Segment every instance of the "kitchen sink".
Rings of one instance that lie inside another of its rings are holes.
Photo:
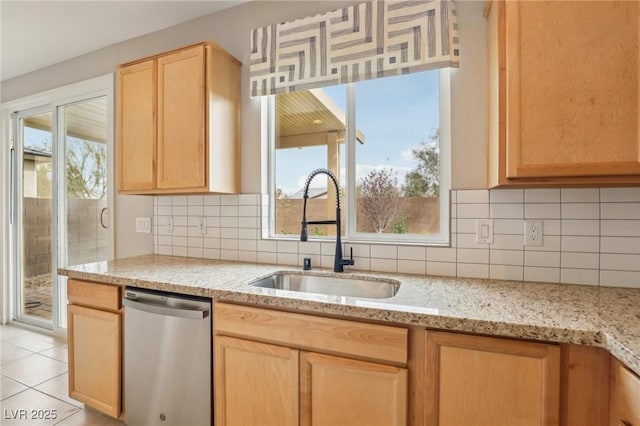
[[[392,280],[370,279],[361,277],[355,278],[346,278],[331,276],[302,274],[280,273],[276,273],[248,284],[252,286],[277,289],[300,292],[330,295],[350,297],[379,298],[386,298],[393,297],[398,291],[401,284],[397,281]]]

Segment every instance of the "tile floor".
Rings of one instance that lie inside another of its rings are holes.
[[[68,379],[67,346],[66,341],[47,332],[16,324],[0,325],[0,425],[16,425],[25,426],[29,425],[92,426],[123,426],[120,422],[99,413],[68,397]],[[50,419],[44,419],[48,413]]]

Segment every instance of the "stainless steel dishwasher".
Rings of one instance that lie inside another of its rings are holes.
[[[211,299],[185,296],[126,287],[124,299],[124,397],[125,419],[128,426],[174,425],[179,426],[212,426],[212,348]]]

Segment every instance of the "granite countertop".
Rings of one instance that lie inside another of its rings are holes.
[[[312,294],[247,286],[251,281],[278,271],[295,271],[300,274],[300,268],[260,264],[154,255],[146,255],[106,262],[91,263],[59,269],[59,273],[77,279],[211,297],[217,300],[259,305],[269,307],[434,328],[553,342],[584,344],[606,348],[636,373],[640,375],[640,289],[632,289],[539,283],[358,272],[338,274],[342,277],[357,276],[373,279],[392,279],[401,283],[398,293],[393,297],[385,299],[368,299]],[[334,274],[331,270],[316,269],[310,273]]]

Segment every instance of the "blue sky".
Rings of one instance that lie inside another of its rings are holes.
[[[362,177],[374,168],[391,167],[397,172],[399,185],[404,183],[404,174],[414,168],[416,163],[411,156],[411,149],[428,140],[439,124],[439,71],[430,71],[397,77],[389,77],[356,83],[356,124],[358,129],[365,134],[365,145],[357,145],[356,154],[357,178]],[[318,167],[326,167],[326,147],[314,147],[312,148],[281,150],[277,151],[276,162],[276,185],[289,194],[301,188],[310,171]],[[346,102],[345,85],[328,87],[323,89],[343,111],[346,111]],[[325,179],[315,179],[312,185],[317,187],[326,186]],[[341,156],[341,166],[344,170],[346,158],[343,144]]]

